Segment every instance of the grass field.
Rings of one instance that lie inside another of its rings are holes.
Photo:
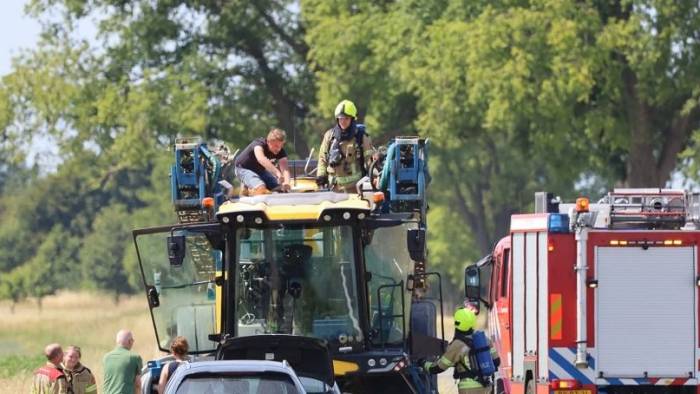
[[[82,362],[93,371],[98,381],[98,388],[101,388],[102,378],[101,357],[115,346],[115,334],[121,327],[133,330],[136,342],[133,350],[137,352],[146,360],[159,356],[161,352],[157,350],[151,321],[145,298],[141,295],[123,299],[118,305],[114,304],[111,297],[95,293],[81,293],[62,293],[45,299],[41,312],[34,301],[27,301],[17,305],[14,314],[10,314],[10,303],[0,301],[0,312],[3,318],[0,324],[0,393],[28,393],[31,386],[32,371],[45,363],[45,359],[42,355],[44,346],[49,343],[58,342],[64,346],[75,345],[82,347]]]
[[[95,373],[101,393],[102,377],[101,357],[114,347],[115,335],[120,328],[127,328],[133,330],[136,341],[133,350],[140,354],[145,361],[164,355],[157,349],[155,337],[145,297],[141,295],[125,298],[116,306],[111,297],[95,293],[64,293],[44,299],[43,310],[39,310],[35,301],[26,301],[16,306],[15,312],[11,315],[9,302],[0,302],[0,314],[4,317],[0,323],[0,393],[25,393],[30,391],[32,372],[44,363],[45,359],[42,355],[44,346],[49,343],[58,342],[64,346],[73,345],[80,346],[83,354],[82,362]],[[440,394],[458,393],[452,377],[452,371],[448,370],[439,376]],[[451,315],[445,319],[445,333],[448,339],[452,338],[453,326]]]

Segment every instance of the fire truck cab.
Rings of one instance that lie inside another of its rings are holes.
[[[615,189],[595,205],[582,198],[575,204],[563,204],[550,193],[536,193],[536,213],[512,215],[510,233],[499,242],[492,253],[465,270],[465,294],[470,303],[485,305],[489,315],[489,333],[502,359],[494,389],[499,393],[556,394],[635,393],[698,393],[698,376],[700,372],[700,319],[698,304],[700,281],[700,261],[698,257],[700,205],[698,195],[675,189]]]

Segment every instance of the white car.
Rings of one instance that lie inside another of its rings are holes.
[[[341,394],[335,381],[332,360],[325,345],[319,339],[288,335],[264,334],[245,337],[229,338],[222,342],[215,355],[189,357],[190,362],[182,364],[169,379],[165,392],[172,394],[176,393],[233,394],[294,394]],[[158,381],[157,376],[152,377],[152,370],[160,371],[160,366],[173,359],[171,355],[158,360],[150,361],[143,369],[141,394],[155,394]]]
[[[285,361],[237,360],[218,360],[187,363],[180,366],[169,380],[165,389],[165,394],[307,394],[307,392],[291,366]]]
[[[278,362],[286,362],[292,367],[305,390],[309,394],[341,394],[335,379],[332,359],[324,342],[316,338],[281,334],[262,334],[257,335],[229,338],[223,341],[217,350],[215,357],[218,360],[274,360]]]

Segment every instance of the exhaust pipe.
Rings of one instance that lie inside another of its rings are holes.
[[[575,236],[577,247],[576,265],[575,268],[577,279],[577,334],[576,341],[577,345],[576,350],[575,364],[577,368],[588,368],[586,343],[587,341],[586,331],[587,329],[587,311],[586,307],[587,303],[586,298],[587,286],[586,282],[587,260],[587,249],[588,228],[585,226],[577,226]]]

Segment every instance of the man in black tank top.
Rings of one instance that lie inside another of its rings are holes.
[[[287,160],[287,154],[283,147],[285,142],[286,134],[283,130],[275,128],[268,133],[267,138],[257,138],[246,147],[238,156],[235,161],[235,172],[242,185],[242,195],[253,195],[268,194],[272,191],[288,191],[290,187],[290,177]]]

